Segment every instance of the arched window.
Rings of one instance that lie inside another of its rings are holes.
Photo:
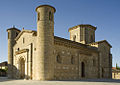
[[[91,42],[94,42],[93,35],[91,35]]]
[[[73,41],[76,41],[76,35],[73,36]]]
[[[51,20],[52,22],[53,18],[52,12],[49,12],[49,20]]]
[[[21,50],[19,49],[18,47],[17,51]]]
[[[17,38],[18,34],[16,31],[16,36]]]
[[[40,19],[40,13],[38,13],[38,22]]]
[[[71,60],[71,64],[74,64],[74,59],[72,55]]]
[[[25,43],[25,38],[23,38],[23,43]]]
[[[93,66],[97,65],[96,64],[96,62],[94,58],[93,60]]]
[[[61,63],[61,59],[60,55],[57,55],[56,57],[56,61],[59,63]]]
[[[102,78],[104,78],[104,68],[102,68]]]
[[[10,37],[10,33],[8,31],[8,40]]]

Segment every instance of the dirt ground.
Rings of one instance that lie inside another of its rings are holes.
[[[18,80],[8,79],[4,77],[1,77],[0,80],[0,85],[120,85],[120,80],[108,79],[89,79],[85,80],[71,81],[42,81],[28,80]]]

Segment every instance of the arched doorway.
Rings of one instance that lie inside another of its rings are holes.
[[[81,77],[85,77],[85,65],[83,61],[81,64]]]
[[[20,78],[23,79],[25,78],[25,62],[24,58],[21,58],[19,62],[19,68],[20,74]]]
[[[104,78],[104,69],[102,67],[102,78]]]

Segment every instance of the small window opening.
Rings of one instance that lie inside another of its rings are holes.
[[[73,41],[76,41],[76,35],[73,36]]]
[[[93,59],[93,66],[97,65],[96,64],[95,59]]]
[[[40,13],[38,13],[38,22],[40,19]]]
[[[91,42],[94,42],[93,35],[91,35]]]
[[[75,58],[71,57],[71,64],[74,64],[74,59]]]
[[[17,38],[18,34],[16,31],[16,36]]]
[[[10,37],[10,33],[8,31],[8,40]]]
[[[17,50],[19,51],[21,49],[18,48]]]
[[[51,12],[49,12],[49,20],[51,20],[52,22],[53,17]]]
[[[61,63],[61,59],[60,55],[57,55],[56,60],[58,63]]]
[[[25,39],[23,37],[23,43],[25,43]]]

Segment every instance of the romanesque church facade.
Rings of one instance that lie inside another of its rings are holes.
[[[70,40],[55,36],[54,35],[54,14],[57,10],[55,8],[49,5],[41,5],[36,8],[37,16],[37,31],[30,30],[26,30],[24,29],[20,30],[14,27],[12,28],[7,29],[8,35],[8,78],[24,79],[41,80],[71,80],[88,79],[95,78],[93,79],[104,78],[111,78],[112,76],[112,55],[110,51],[110,50],[112,46],[105,40],[95,42],[95,33],[96,27],[93,26],[88,24],[82,24],[69,28],[70,38]]]

